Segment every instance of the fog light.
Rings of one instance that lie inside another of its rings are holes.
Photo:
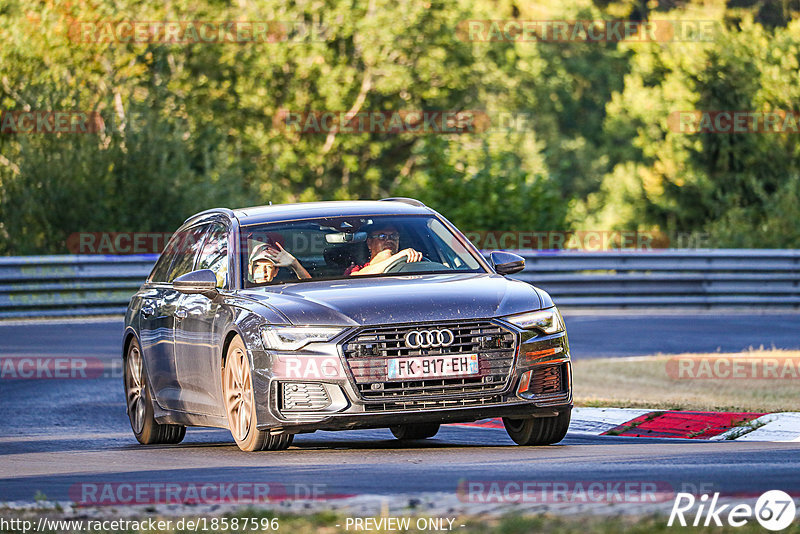
[[[283,396],[282,401],[282,411],[287,412],[310,411],[323,410],[330,406],[331,402],[324,384],[318,383],[295,383],[283,382],[282,389]]]
[[[520,381],[517,393],[522,393],[528,391],[529,386],[531,377],[532,371],[529,370],[521,375]]]

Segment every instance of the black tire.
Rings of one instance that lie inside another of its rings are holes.
[[[560,442],[566,435],[570,423],[571,415],[571,409],[559,413],[557,417],[519,419],[503,418],[504,425],[507,432],[513,441],[519,445],[534,446],[538,446],[554,444]]]
[[[414,440],[430,438],[436,435],[440,428],[440,423],[423,423],[421,424],[407,424],[390,427],[392,434],[399,440]]]
[[[279,435],[272,435],[268,437],[262,449],[263,450],[283,450],[288,449],[293,442],[294,434],[281,434]]]
[[[124,361],[124,383],[127,411],[133,432],[137,440],[143,445],[162,444],[176,444],[182,441],[186,432],[186,427],[182,425],[168,424],[158,424],[154,418],[153,402],[140,348],[137,340],[133,338],[130,343]]]
[[[287,449],[293,441],[294,434],[280,434],[272,435],[267,431],[256,429],[257,421],[254,394],[250,369],[250,362],[246,355],[246,349],[241,337],[236,336],[229,345],[222,374],[223,378],[223,408],[227,415],[230,430],[238,446],[242,451],[249,452],[264,450],[280,450]],[[242,409],[246,412],[240,419]]]

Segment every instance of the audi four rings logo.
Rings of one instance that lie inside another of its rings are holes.
[[[455,339],[454,335],[451,330],[447,329],[435,330],[430,330],[412,331],[407,334],[404,339],[406,346],[410,348],[419,348],[442,347],[451,345]]]

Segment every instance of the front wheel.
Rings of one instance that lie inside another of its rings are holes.
[[[185,435],[186,427],[182,425],[166,424],[158,424],[154,418],[153,403],[144,367],[140,348],[137,339],[132,339],[128,348],[124,364],[124,381],[127,410],[132,429],[138,441],[142,444],[176,444],[181,442]]]
[[[223,393],[226,412],[230,430],[237,444],[241,450],[248,452],[263,450],[280,450],[288,448],[293,440],[293,434],[270,435],[269,431],[262,431],[257,429],[254,395],[249,362],[244,344],[241,338],[237,335],[232,341],[228,349],[222,374],[223,378]]]
[[[519,445],[537,446],[542,445],[548,445],[560,442],[566,435],[569,425],[571,417],[571,409],[559,413],[557,417],[539,418],[513,419],[504,417],[503,421],[506,431],[513,441]]]
[[[399,440],[413,440],[430,438],[434,436],[438,433],[440,427],[440,423],[425,423],[423,424],[407,424],[390,427],[392,434]]]

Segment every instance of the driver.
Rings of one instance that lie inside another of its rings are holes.
[[[407,248],[398,252],[400,235],[396,227],[389,225],[372,228],[369,232],[366,243],[370,253],[370,261],[363,265],[352,265],[345,271],[344,275],[363,275],[383,273],[386,268],[399,258],[405,257],[408,263],[421,261],[422,253],[411,248]]]
[[[249,272],[251,281],[258,283],[263,283],[270,282],[277,276],[278,272],[281,267],[287,267],[291,269],[299,279],[307,279],[312,278],[308,272],[293,255],[284,249],[280,243],[263,243],[255,246],[250,256],[249,265]]]

